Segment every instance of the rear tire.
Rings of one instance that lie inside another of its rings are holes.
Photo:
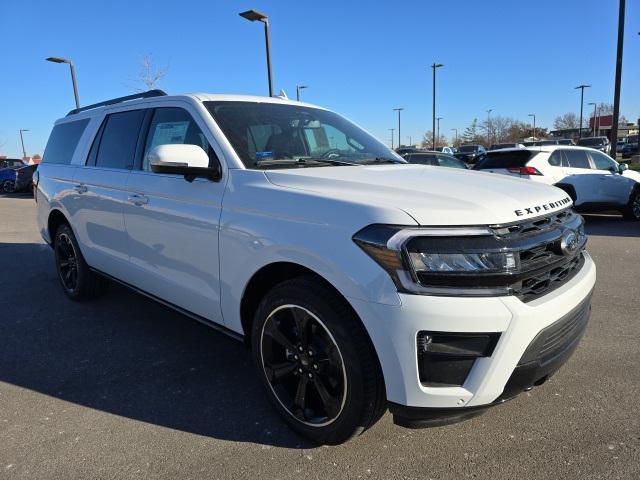
[[[280,283],[264,297],[257,310],[252,329],[252,354],[262,384],[270,401],[292,429],[314,442],[321,444],[340,444],[361,433],[375,423],[387,409],[383,379],[377,358],[364,327],[344,299],[313,277],[301,277]]]
[[[97,297],[103,293],[106,287],[106,280],[90,270],[81,252],[74,234],[72,230],[68,224],[62,224],[57,228],[54,239],[54,248],[57,274],[61,285],[66,295],[71,299],[75,301],[86,301]]]
[[[13,181],[9,180],[5,180],[2,184],[2,191],[5,193],[13,193],[15,190],[15,185]]]

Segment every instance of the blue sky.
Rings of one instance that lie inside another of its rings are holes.
[[[131,93],[141,56],[151,53],[158,66],[169,65],[169,72],[159,86],[171,93],[198,91],[229,93],[267,94],[262,25],[245,21],[237,13],[252,8],[266,12],[271,18],[275,91],[282,89],[295,98],[295,84],[308,84],[302,99],[339,111],[386,142],[397,123],[394,107],[404,106],[402,127],[403,143],[410,134],[414,141],[431,128],[431,63],[437,61],[446,65],[438,71],[438,113],[443,134],[452,135],[451,128],[462,130],[476,117],[484,120],[486,109],[492,108],[495,115],[510,116],[527,120],[527,113],[536,113],[538,126],[550,127],[556,115],[571,111],[579,113],[579,92],[572,88],[583,82],[594,86],[585,92],[585,104],[592,101],[612,103],[617,25],[617,0],[460,1],[343,1],[325,0],[320,2],[239,0],[126,1],[4,0],[0,2],[1,31],[0,124],[0,154],[22,156],[18,129],[29,128],[25,138],[28,154],[42,153],[53,122],[74,106],[68,67],[43,61],[46,56],[72,57],[76,65],[81,103],[86,104]],[[621,112],[630,119],[640,117],[640,2],[629,1],[627,7]]]

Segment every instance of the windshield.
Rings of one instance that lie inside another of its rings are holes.
[[[234,101],[207,101],[205,105],[247,168],[292,168],[306,166],[317,166],[387,162],[405,163],[402,159],[383,144],[361,129],[335,113],[325,110],[296,105]]]
[[[477,150],[479,148],[475,145],[463,145],[465,146],[461,146],[458,151],[461,152],[473,152]]]
[[[579,144],[582,145],[599,145],[604,144],[603,138],[599,138],[595,137],[597,138],[584,138],[579,140]]]

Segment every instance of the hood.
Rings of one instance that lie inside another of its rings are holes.
[[[571,201],[563,190],[528,180],[467,170],[406,164],[388,165],[320,167],[264,171],[270,183],[283,187],[308,191],[335,199],[364,203],[369,206],[400,209],[413,217],[419,225],[442,226],[465,225],[480,225],[508,223],[540,216],[560,210],[570,205]]]

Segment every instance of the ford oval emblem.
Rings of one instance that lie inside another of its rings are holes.
[[[570,231],[565,232],[561,239],[560,245],[560,249],[563,255],[567,256],[571,256],[575,253],[579,246],[579,238],[577,232],[573,230],[568,230]]]

